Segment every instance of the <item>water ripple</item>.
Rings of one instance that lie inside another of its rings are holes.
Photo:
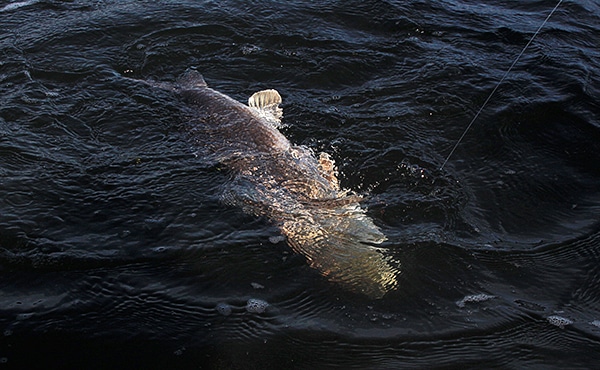
[[[146,368],[456,368],[589,368],[597,366],[600,331],[599,169],[598,72],[598,6],[595,2],[565,3],[521,59],[442,171],[438,169],[465,127],[548,10],[543,2],[500,3],[351,1],[347,2],[131,2],[92,2],[18,1],[1,5],[0,70],[0,190],[0,363],[22,368],[57,367],[76,362],[83,367],[122,367],[128,360]],[[185,126],[193,115],[174,91],[160,91],[131,78],[172,82],[189,66],[195,66],[215,88],[242,102],[259,89],[277,88],[283,97],[284,134],[295,144],[331,154],[339,168],[341,186],[364,195],[369,216],[387,237],[379,252],[403,270],[396,278],[397,288],[377,301],[346,291],[309,268],[266,219],[245,215],[219,198],[232,175],[194,147],[194,131]]]

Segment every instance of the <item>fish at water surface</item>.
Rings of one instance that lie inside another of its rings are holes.
[[[293,250],[305,257],[309,265],[331,280],[353,291],[359,292],[373,298],[379,298],[397,286],[398,266],[375,246],[387,239],[360,205],[361,196],[340,188],[333,160],[324,152],[317,158],[309,149],[291,144],[278,129],[282,115],[280,107],[281,97],[275,90],[266,90],[253,94],[246,105],[208,87],[200,73],[191,68],[181,76],[176,84],[158,83],[152,85],[176,91],[193,111],[191,129],[195,143],[210,155],[232,171],[233,180],[224,197],[228,203],[242,208],[245,212],[259,216],[265,216],[279,228]]]

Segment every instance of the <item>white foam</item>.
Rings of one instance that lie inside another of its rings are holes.
[[[495,298],[495,296],[482,293],[480,294],[472,295],[468,295],[456,302],[457,306],[461,308],[465,307],[466,302],[467,303],[475,303],[482,302]]]
[[[0,9],[0,12],[5,12],[13,10],[30,5],[37,3],[40,0],[29,0],[31,1],[26,1],[10,3],[6,5]]]
[[[266,301],[252,298],[247,301],[246,308],[247,312],[254,313],[264,313],[268,307],[269,305]]]
[[[548,322],[553,325],[563,328],[568,325],[573,324],[573,321],[567,318],[556,315],[552,315],[547,317]]]

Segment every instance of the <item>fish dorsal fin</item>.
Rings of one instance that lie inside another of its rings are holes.
[[[207,87],[207,84],[202,76],[197,70],[189,68],[177,80],[178,85],[183,89],[191,89],[198,88]]]
[[[275,89],[267,89],[269,90],[264,90],[254,93],[248,100],[248,105],[253,108],[257,109],[261,116],[277,126],[281,123],[281,119],[283,115],[282,110],[279,106],[283,100],[280,95]]]

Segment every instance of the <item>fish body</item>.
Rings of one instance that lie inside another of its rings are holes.
[[[361,196],[340,188],[333,160],[325,152],[316,157],[312,151],[304,147],[294,145],[278,130],[282,113],[279,107],[282,97],[274,90],[263,90],[251,96],[247,106],[209,87],[198,71],[188,70],[173,87],[181,96],[193,111],[191,126],[193,141],[231,171],[233,179],[224,197],[228,203],[239,207],[249,214],[267,217],[279,228],[293,250],[306,257],[309,265],[331,280],[341,284],[345,287],[378,299],[397,285],[397,267],[376,245],[387,239],[360,205]]]

